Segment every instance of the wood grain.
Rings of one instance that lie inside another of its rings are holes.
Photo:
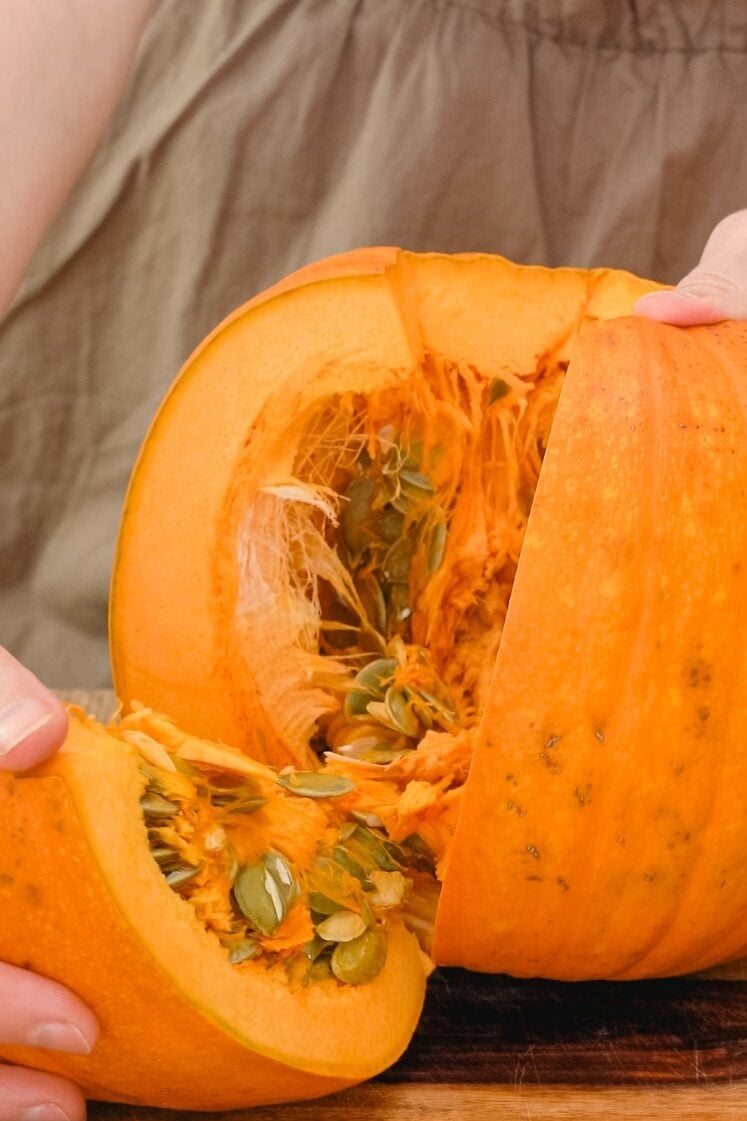
[[[308,1102],[220,1114],[181,1114],[197,1121],[423,1121],[427,1118],[433,1121],[652,1121],[659,1118],[669,1121],[743,1121],[747,1114],[747,1092],[743,1086],[683,1087],[622,1089],[547,1087],[520,1088],[490,1085],[471,1086],[462,1084],[385,1085],[369,1083],[329,1098]],[[173,1121],[177,1115],[168,1111],[144,1110],[92,1102],[89,1121]]]

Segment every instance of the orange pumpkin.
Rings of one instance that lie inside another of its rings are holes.
[[[650,284],[619,272],[524,268],[486,256],[419,256],[387,249],[356,252],[306,269],[233,313],[192,356],[157,415],[133,476],[124,515],[112,591],[111,640],[116,689],[126,707],[138,701],[177,720],[163,740],[171,749],[185,733],[235,745],[261,763],[312,771],[326,749],[325,775],[349,781],[353,790],[327,812],[356,814],[412,857],[430,852],[442,885],[430,951],[439,964],[564,979],[645,977],[689,971],[747,953],[745,715],[740,693],[745,677],[745,443],[747,326],[735,324],[680,330],[624,317]],[[135,808],[137,760],[122,758],[121,736],[86,727],[39,781],[67,803],[66,832],[78,814],[89,846],[76,854],[85,878],[54,869],[65,900],[99,875],[108,887],[67,926],[70,940],[109,922],[170,981],[162,986],[149,971],[137,1018],[157,1017],[165,1043],[153,1063],[179,1063],[173,988],[196,1010],[185,1014],[220,1078],[186,1077],[181,1104],[213,1107],[320,1093],[380,1069],[402,1048],[422,998],[422,968],[405,925],[428,932],[430,902],[419,886],[390,925],[386,968],[365,985],[263,986],[251,977],[259,1024],[252,1030],[229,997],[230,969],[159,879]],[[165,1089],[130,1033],[119,1062],[48,1058],[50,1069],[74,1070],[96,1094],[123,1096],[129,1070],[140,1071],[141,1100],[163,1100]],[[10,786],[2,812],[29,792],[17,824],[47,844],[54,828],[31,778]],[[31,964],[71,982],[99,1008],[97,974],[89,991],[73,950],[53,956],[41,935]],[[363,1071],[343,1043],[362,1004],[388,1040]],[[239,1077],[237,1040],[257,1052],[257,1095]],[[132,997],[133,966],[120,970],[111,998],[123,1006]],[[12,957],[26,929],[21,921],[0,940],[0,956]],[[126,840],[108,852],[103,819],[112,811]],[[278,990],[288,995],[278,1020],[288,1047],[269,1024]],[[171,975],[172,929],[186,939]],[[104,913],[116,880],[116,910]]]

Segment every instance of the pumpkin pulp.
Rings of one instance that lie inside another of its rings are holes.
[[[298,767],[310,766],[322,755],[326,773],[348,778],[355,784],[354,804],[399,844],[415,843],[430,855],[439,873],[445,867],[468,771],[474,733],[485,705],[526,526],[567,364],[562,355],[544,354],[532,373],[489,375],[474,366],[428,354],[409,375],[384,371],[365,393],[338,393],[316,401],[282,430],[260,418],[233,504],[241,512],[238,554],[243,557],[236,623],[245,650],[262,649],[263,657],[252,662],[252,688],[277,752],[287,751]],[[430,917],[415,905],[414,924],[428,949]]]

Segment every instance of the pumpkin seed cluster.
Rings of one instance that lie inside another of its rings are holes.
[[[454,732],[461,721],[426,649],[412,640],[412,621],[418,598],[428,580],[443,563],[447,540],[447,519],[429,476],[420,469],[421,448],[417,442],[405,449],[390,425],[380,433],[377,443],[363,447],[354,461],[352,477],[342,491],[342,510],[335,545],[340,561],[350,575],[358,598],[355,603],[338,598],[330,619],[321,621],[322,652],[359,663],[351,668],[349,677],[328,674],[314,682],[345,698],[340,715],[326,721],[322,727],[323,747],[369,762],[388,763],[414,748],[431,728]],[[352,633],[354,645],[347,643]]]
[[[255,959],[283,964],[292,980],[305,984],[330,977],[347,984],[362,984],[375,978],[387,960],[387,921],[402,908],[409,888],[408,869],[432,869],[428,855],[419,842],[396,844],[364,814],[347,821],[330,809],[330,820],[339,820],[332,843],[320,845],[310,866],[298,869],[283,853],[270,846],[258,860],[240,864],[231,838],[234,830],[269,803],[253,779],[209,771],[170,755],[161,745],[138,733],[137,746],[148,755],[140,762],[146,785],[140,803],[146,825],[151,853],[171,887],[189,902],[225,947],[230,962],[238,966]],[[329,799],[330,803],[352,792],[353,782],[340,775],[288,770],[274,777],[278,798]],[[289,952],[282,933],[295,921],[297,927],[309,935]]]

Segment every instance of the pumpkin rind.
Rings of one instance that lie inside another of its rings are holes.
[[[466,796],[441,898],[435,950],[438,961],[475,968],[563,978],[628,978],[686,972],[738,956],[747,950],[747,754],[747,711],[742,700],[747,671],[745,575],[747,462],[745,448],[747,326],[732,324],[681,331],[639,319],[591,327],[573,353],[528,527]]]

